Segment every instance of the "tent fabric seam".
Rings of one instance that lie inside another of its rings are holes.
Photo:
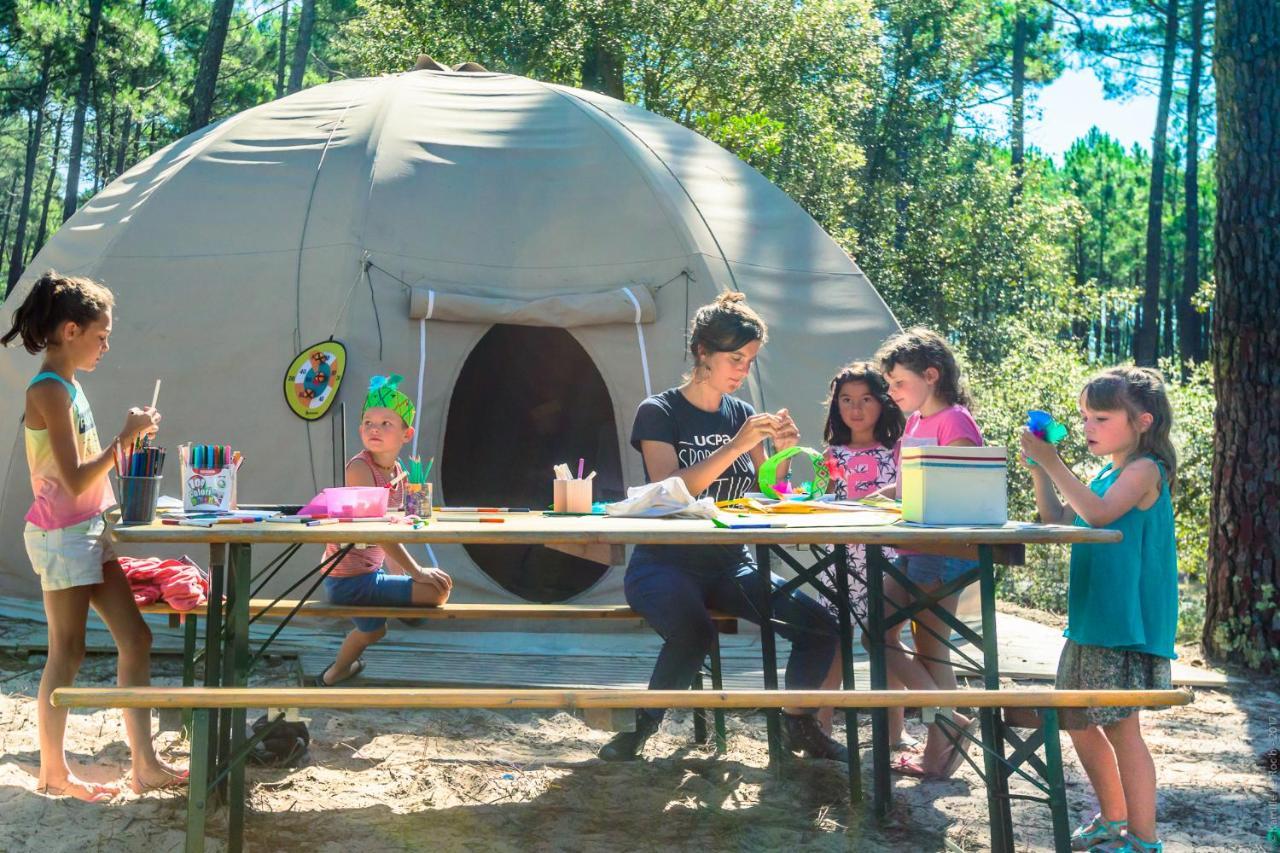
[[[307,248],[305,243],[316,193],[325,159],[334,137],[343,125],[347,114],[355,102],[354,98],[347,102],[333,124],[323,146],[312,178],[298,242],[295,270],[295,349],[301,349],[301,319],[302,307],[301,299],[303,254]],[[339,245],[356,245],[350,242]],[[373,87],[361,87],[360,91]],[[314,470],[314,459],[311,464]]]

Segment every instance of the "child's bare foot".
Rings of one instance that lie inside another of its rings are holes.
[[[116,785],[89,782],[69,774],[64,779],[53,781],[38,781],[36,792],[53,797],[71,797],[88,803],[107,803],[121,792]]]
[[[129,784],[130,789],[136,794],[143,794],[149,791],[182,787],[189,784],[189,771],[173,767],[157,760],[155,765],[134,770],[130,775]]]

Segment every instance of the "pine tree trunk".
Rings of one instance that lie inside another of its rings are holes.
[[[5,201],[3,223],[0,227],[0,256],[4,255],[2,250],[7,246],[10,228],[11,219],[19,172],[15,169],[12,174],[11,182],[8,190],[4,196]],[[7,294],[7,284],[5,290]]]
[[[1020,4],[1015,14],[1015,22],[1011,69],[1011,163],[1015,181],[1014,197],[1021,193],[1023,174],[1025,136],[1025,96],[1027,29],[1026,17]]]
[[[104,138],[104,124],[106,120],[95,84],[94,91],[94,110],[95,108],[93,163],[93,194],[96,195],[100,190],[102,185]]]
[[[1199,314],[1194,310],[1193,300],[1200,286],[1200,226],[1198,200],[1198,140],[1199,100],[1203,53],[1203,25],[1206,0],[1191,0],[1191,63],[1187,99],[1187,143],[1184,182],[1185,235],[1184,242],[1184,262],[1182,286],[1178,296],[1179,349],[1183,364],[1203,361],[1204,353],[1200,346],[1201,335]]]
[[[65,123],[65,111],[59,115],[52,151],[50,157],[50,168],[47,180],[40,221],[36,237],[33,243],[33,253],[43,247],[46,239],[48,219],[56,176],[57,176],[61,142]]]
[[[98,168],[98,179],[104,187],[113,177],[116,156],[115,149],[115,143],[117,131],[117,107],[113,98],[108,109],[106,126],[101,138],[102,142],[102,157],[95,156]]]
[[[29,112],[31,122],[27,146],[21,197],[17,209],[17,219],[14,241],[11,252],[7,280],[7,289],[14,285],[24,269],[26,233],[43,126],[45,101],[48,89],[52,50],[45,48],[32,108]]]
[[[1280,197],[1280,122],[1280,4],[1253,0],[1217,0],[1213,61],[1217,98],[1217,204],[1214,265],[1216,288],[1213,322],[1213,362],[1216,398],[1214,456],[1210,518],[1206,615],[1203,638],[1207,651],[1268,671],[1280,663],[1280,614],[1276,602],[1280,578],[1280,383],[1280,230],[1277,225]]]
[[[115,152],[115,164],[113,178],[123,174],[127,165],[126,161],[130,137],[132,129],[132,110],[127,105],[124,112],[120,137]]]
[[[294,47],[289,83],[287,90],[289,94],[299,91],[302,87],[308,60],[315,15],[315,0],[302,0],[298,30]]]
[[[285,80],[287,61],[287,46],[288,24],[289,0],[284,0],[281,9],[279,44],[275,88],[275,95],[277,99],[285,94]]]
[[[7,288],[12,288],[20,276],[24,266],[25,242],[31,195],[44,110],[38,108],[30,114],[21,193],[16,205],[16,224],[14,240],[11,248],[6,282]]]
[[[1178,0],[1167,0],[1165,15],[1165,33],[1156,125],[1152,145],[1152,163],[1149,192],[1145,253],[1145,270],[1142,323],[1136,332],[1134,354],[1137,364],[1151,366],[1156,363],[1157,335],[1157,322],[1161,269],[1162,223],[1168,118],[1173,85],[1173,72],[1177,49],[1178,21]]]
[[[103,0],[90,0],[90,8],[88,26],[85,38],[81,45],[78,66],[78,85],[73,123],[62,217],[64,223],[77,210],[86,114],[95,63],[95,55],[103,5]]]
[[[93,165],[97,170],[96,176],[93,180],[93,195],[111,181],[111,167],[115,162],[115,152],[110,146],[115,137],[115,101],[111,101],[111,106],[106,112],[106,127],[102,127],[101,119],[95,122],[100,132],[97,138],[101,150],[93,152]],[[97,118],[102,116],[102,105],[99,104],[93,112]]]
[[[625,98],[623,75],[624,58],[607,45],[599,22],[592,22],[589,26],[588,36],[583,47],[583,56],[580,68],[583,88],[602,93],[621,100]]]
[[[195,81],[191,110],[189,115],[188,130],[193,131],[207,125],[211,119],[218,75],[231,15],[234,7],[234,0],[215,0],[210,17],[210,23],[201,52],[199,65]]]

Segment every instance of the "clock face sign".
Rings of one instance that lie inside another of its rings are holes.
[[[283,389],[286,401],[293,413],[306,420],[315,420],[323,416],[336,398],[339,386],[346,368],[346,349],[339,341],[329,340],[306,347],[291,363],[284,378]]]

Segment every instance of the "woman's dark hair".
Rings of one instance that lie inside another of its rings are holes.
[[[739,292],[730,291],[722,294],[713,302],[698,309],[692,321],[689,334],[689,348],[696,366],[702,358],[717,352],[733,352],[754,341],[764,343],[767,339],[767,326],[758,314],[747,305],[745,295]]]
[[[1177,464],[1176,452],[1171,440],[1172,410],[1162,374],[1154,369],[1134,366],[1117,366],[1099,373],[1088,381],[1082,393],[1086,406],[1093,411],[1124,411],[1135,430],[1140,414],[1147,413],[1153,417],[1150,427],[1140,433],[1136,456],[1153,455],[1164,464],[1172,492],[1176,476]]]
[[[887,382],[873,363],[866,361],[856,361],[842,367],[830,383],[829,395],[826,401],[828,415],[824,430],[824,442],[829,446],[850,444],[852,440],[851,429],[844,423],[839,410],[839,391],[847,382],[864,382],[870,392],[880,404],[881,410],[874,428],[874,439],[884,447],[894,447],[903,434],[905,418],[898,406],[889,395]]]
[[[880,348],[874,357],[882,372],[886,374],[899,365],[921,375],[931,366],[938,371],[939,377],[933,392],[949,405],[972,406],[972,401],[962,380],[957,360],[944,338],[936,332],[924,327],[915,327],[890,338]]]
[[[20,336],[24,347],[31,354],[36,354],[50,346],[50,339],[62,324],[71,321],[84,328],[100,319],[114,305],[114,297],[106,287],[88,278],[61,276],[51,270],[37,280],[23,302],[14,312],[12,328],[0,339],[0,345],[7,345],[14,339]]]

